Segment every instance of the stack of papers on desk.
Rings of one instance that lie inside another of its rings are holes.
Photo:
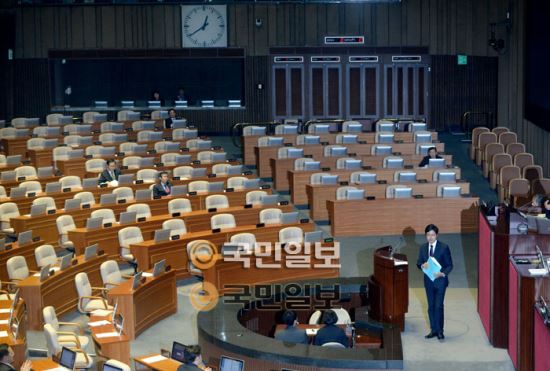
[[[440,272],[441,268],[441,266],[435,258],[431,257],[430,257],[427,262],[428,264],[428,268],[422,268],[423,272],[433,281],[436,279],[435,275]]]
[[[3,320],[0,320],[0,325],[4,325],[8,324],[9,320],[7,319]]]
[[[112,311],[113,310],[97,309],[91,312],[91,314],[95,316],[107,316],[111,315]]]
[[[310,336],[316,335],[319,329],[317,328],[309,328],[307,329],[306,330],[306,334]]]
[[[97,334],[96,335],[97,338],[101,338],[116,337],[120,336],[118,332],[116,332],[112,331],[114,332],[109,332]]]
[[[6,331],[0,331],[0,338],[3,338],[8,337],[8,332]]]
[[[10,313],[11,311],[11,309],[7,308],[2,308],[1,310],[0,308],[0,313]]]
[[[542,276],[547,275],[548,272],[547,271],[545,268],[541,268],[539,269],[528,269],[530,275],[535,276]]]
[[[407,265],[408,265],[408,261],[396,259],[394,257],[394,266]]]
[[[153,363],[165,360],[167,360],[167,358],[161,355],[155,355],[157,356],[153,356],[146,358],[142,359],[143,362],[146,363],[150,364]]]
[[[153,274],[148,272],[142,272],[142,277],[153,277]]]
[[[96,321],[90,322],[89,321],[88,326],[93,327],[101,326],[106,325],[108,325],[112,323],[106,320],[99,320],[101,321]]]

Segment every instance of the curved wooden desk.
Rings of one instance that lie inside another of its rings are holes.
[[[262,207],[245,208],[242,206],[235,206],[224,209],[219,209],[215,212],[209,212],[206,210],[198,210],[183,214],[178,217],[173,217],[169,214],[156,215],[143,222],[139,222],[126,225],[115,224],[110,227],[103,228],[100,230],[89,230],[84,227],[73,230],[69,232],[69,238],[74,244],[76,250],[80,253],[84,252],[85,247],[97,243],[100,249],[106,251],[108,255],[118,255],[120,246],[118,239],[118,233],[120,229],[130,226],[135,226],[139,227],[142,233],[144,240],[153,240],[155,231],[162,228],[162,223],[167,220],[172,219],[180,219],[184,221],[188,232],[210,231],[211,227],[210,220],[213,215],[224,213],[234,214],[237,225],[249,225],[259,223],[259,212],[264,209],[274,207],[280,209],[284,212],[289,212],[293,210],[292,205],[278,206],[269,205]]]
[[[52,276],[40,283],[40,277],[32,276],[18,282],[17,286],[20,290],[21,296],[27,304],[28,328],[32,330],[42,331],[43,321],[42,309],[47,306],[53,306],[58,316],[60,316],[70,311],[76,310],[78,301],[78,295],[75,284],[74,279],[77,273],[83,272],[87,273],[91,285],[95,287],[102,287],[102,283],[100,275],[100,264],[107,260],[107,256],[103,255],[84,261],[84,256],[77,256],[78,263],[69,267],[62,271],[58,271]]]
[[[13,366],[18,369],[25,359],[27,343],[26,342],[26,332],[27,328],[26,307],[24,300],[20,299],[15,309],[15,318],[18,325],[17,338],[11,328],[9,328],[7,324],[0,325],[0,331],[6,331],[9,335],[6,337],[0,337],[0,343],[6,343],[14,350],[14,359]],[[0,303],[0,309],[6,310],[11,308],[13,301],[11,300],[2,300]],[[0,320],[8,320],[10,316],[10,313],[0,313]]]
[[[140,269],[146,270],[152,268],[156,262],[166,258],[166,264],[171,266],[177,273],[178,279],[189,277],[188,266],[189,261],[186,247],[189,242],[199,239],[205,239],[210,241],[219,247],[225,242],[230,241],[231,236],[238,233],[254,233],[258,242],[273,242],[278,241],[278,234],[280,229],[286,227],[297,226],[302,228],[305,233],[316,229],[313,223],[293,224],[286,224],[268,225],[261,228],[257,228],[253,225],[239,226],[235,228],[225,229],[218,233],[212,233],[212,231],[203,231],[182,235],[180,240],[171,241],[167,241],[156,243],[152,240],[145,241],[141,243],[131,245],[131,249]]]
[[[144,283],[139,286],[136,290],[132,290],[132,280],[128,280],[113,288],[108,293],[108,297],[113,303],[118,302],[118,311],[124,318],[124,326],[123,331],[126,336],[131,340],[135,339],[139,334],[155,323],[177,311],[176,282],[176,273],[174,269],[157,277],[147,277]]]

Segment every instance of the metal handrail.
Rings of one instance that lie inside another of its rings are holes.
[[[468,119],[472,116],[475,115],[480,115],[485,116],[486,120],[486,126],[490,129],[492,129],[494,125],[493,114],[493,112],[489,111],[483,112],[471,111],[468,111],[464,112],[461,118],[461,129],[466,133],[467,137],[471,139],[471,136],[472,130],[470,130],[470,127]]]

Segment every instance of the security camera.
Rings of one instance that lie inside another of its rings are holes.
[[[258,26],[258,28],[262,26],[263,24],[263,20],[261,18],[257,18],[256,20],[255,18],[255,24],[257,28]]]

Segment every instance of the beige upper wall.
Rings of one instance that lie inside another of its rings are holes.
[[[431,54],[442,54],[495,55],[487,44],[490,23],[503,17],[501,4],[506,0],[404,0],[399,4],[288,4],[284,5],[246,4],[228,6],[228,41],[230,46],[245,47],[249,55],[266,55],[270,46],[320,46],[327,35],[364,35],[368,46],[428,46]],[[178,5],[116,6],[90,6],[44,7],[17,8],[16,58],[45,58],[49,49],[114,48],[177,48],[181,46],[181,30],[180,9]],[[263,26],[258,29],[255,25],[255,18],[263,19]]]

